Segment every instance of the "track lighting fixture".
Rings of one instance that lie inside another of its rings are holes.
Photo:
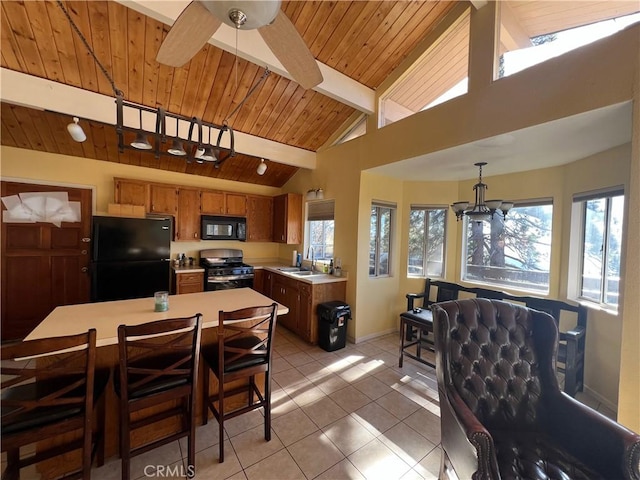
[[[256,171],[258,175],[264,175],[267,169],[267,164],[266,164],[264,159],[261,159],[261,161],[259,165],[258,166]]]
[[[73,140],[77,142],[84,142],[86,139],[86,135],[82,128],[79,124],[79,117],[73,117],[73,122],[67,125],[67,129]]]
[[[144,134],[142,124],[142,110],[139,110],[140,130],[137,132],[135,140],[129,144],[134,148],[142,150],[151,150],[153,147],[149,142],[146,135]]]

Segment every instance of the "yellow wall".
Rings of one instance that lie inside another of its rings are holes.
[[[0,150],[0,173],[3,180],[9,179],[28,182],[32,180],[94,188],[95,213],[106,214],[107,204],[114,201],[114,177],[133,178],[156,182],[265,195],[274,195],[281,193],[279,189],[243,183],[207,178],[198,176],[109,162],[47,153],[2,146]],[[185,253],[189,256],[196,257],[199,250],[210,248],[238,248],[243,250],[245,257],[254,259],[279,258],[279,244],[270,243],[203,241],[201,242],[172,242],[171,252],[173,256],[178,253]]]

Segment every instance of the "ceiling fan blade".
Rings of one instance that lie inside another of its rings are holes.
[[[192,1],[177,18],[159,49],[156,60],[160,63],[174,67],[180,67],[189,61],[205,44],[218,29],[222,22],[212,14],[198,1]]]
[[[316,61],[302,38],[288,17],[280,10],[273,23],[257,29],[264,40],[276,57],[282,64],[296,82],[306,89],[310,89],[321,83],[323,78]]]

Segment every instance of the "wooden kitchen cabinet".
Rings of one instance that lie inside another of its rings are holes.
[[[201,198],[201,208],[202,214],[216,215],[245,216],[247,212],[247,196],[243,194],[215,191],[209,191],[203,190]]]
[[[299,327],[299,310],[300,298],[296,280],[286,277],[282,275],[274,274],[273,279],[271,296],[275,301],[288,307],[290,311],[286,314],[278,317],[278,323],[302,337]]]
[[[180,241],[200,241],[200,209],[201,205],[200,190],[185,188],[180,188],[178,191],[178,207],[175,231],[175,240]]]
[[[204,272],[175,272],[174,281],[174,294],[180,294],[196,293],[204,291]]]
[[[271,197],[249,195],[247,198],[247,209],[246,213],[247,225],[247,241],[264,242],[271,242],[273,238],[273,198]]]
[[[302,195],[291,193],[275,196],[273,202],[273,241],[280,243],[293,244],[298,244],[302,243]]]
[[[318,325],[317,308],[320,303],[338,300],[344,301],[346,297],[346,282],[342,281],[314,284],[295,279],[276,273],[269,272],[272,276],[272,291],[270,296],[279,303],[286,305],[289,309],[289,314],[278,317],[278,322],[311,344],[318,344]]]
[[[254,276],[253,289],[266,296],[271,297],[272,289],[273,274],[269,271],[261,268],[256,268],[254,271]]]
[[[177,215],[178,209],[178,188],[174,185],[150,184],[150,204],[149,213],[162,213],[172,215]]]
[[[119,178],[114,178],[114,199],[115,203],[120,204],[135,205],[145,207],[145,211],[148,211],[148,182]]]

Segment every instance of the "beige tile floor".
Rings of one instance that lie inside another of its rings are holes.
[[[275,342],[272,405],[272,441],[266,442],[263,436],[263,414],[255,411],[225,422],[225,463],[218,463],[219,434],[217,422],[213,420],[197,429],[196,478],[201,480],[228,479],[238,480],[357,479],[437,479],[441,457],[439,409],[434,369],[405,357],[403,369],[398,368],[398,334],[391,334],[360,344],[349,344],[343,349],[331,352],[310,346],[285,329],[278,329]],[[131,478],[185,478],[186,438],[132,459]],[[105,465],[92,471],[92,480],[120,479],[120,459],[111,457]],[[32,468],[23,472],[22,478],[35,479],[39,477]],[[580,400],[598,409],[599,403],[582,394]]]

